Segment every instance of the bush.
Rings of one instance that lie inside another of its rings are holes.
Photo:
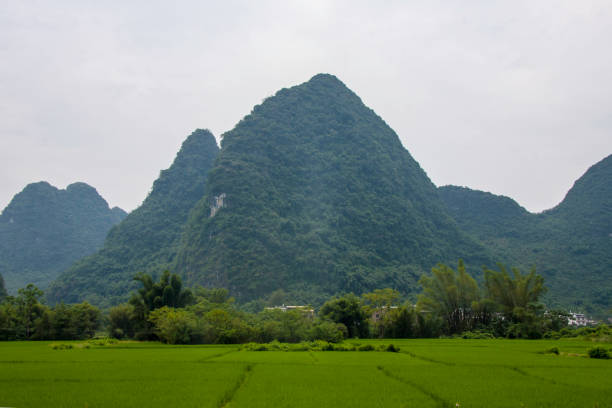
[[[589,349],[588,354],[590,358],[603,359],[609,359],[610,357],[609,351],[604,348],[599,346]]]
[[[386,349],[387,352],[399,352],[400,350],[400,348],[396,346],[392,345],[394,344],[389,344]]]
[[[488,332],[478,331],[467,331],[462,333],[460,337],[464,339],[494,339],[495,337],[494,335]]]
[[[365,345],[347,343],[341,344],[336,344],[318,340],[319,341],[295,343],[282,343],[275,341],[263,344],[254,342],[243,344],[240,348],[240,350],[249,351],[284,351],[293,352],[316,351],[360,351],[365,352],[369,351],[390,352],[398,352],[400,349],[392,344],[386,345],[382,344],[375,347],[374,345],[370,344],[363,344]]]
[[[101,338],[99,339],[92,339],[87,342],[90,344],[96,346],[106,346],[116,344],[119,342],[114,338]]]
[[[72,349],[75,347],[71,344],[59,343],[60,344],[54,343],[50,345],[53,350],[63,350]]]

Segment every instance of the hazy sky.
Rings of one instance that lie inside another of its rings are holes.
[[[253,106],[280,89],[304,82],[320,71],[336,75],[390,125],[436,185],[455,184],[509,196],[531,211],[542,211],[559,203],[575,180],[591,166],[612,152],[612,2],[608,1],[361,1],[84,1],[54,1],[0,0],[0,210],[28,183],[43,180],[62,188],[76,180],[92,184],[110,204],[130,211],[142,202],[161,169],[168,168],[185,137],[196,128],[208,128],[218,137],[233,127]]]

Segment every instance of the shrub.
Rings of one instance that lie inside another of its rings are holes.
[[[315,341],[296,343],[282,343],[275,341],[268,343],[254,343],[254,342],[243,344],[239,349],[246,351],[278,351],[293,352],[316,351],[361,351],[398,352],[400,349],[392,344],[386,345],[382,344],[377,346],[370,344],[363,344],[365,345],[347,343],[337,344],[327,342],[320,340]]]
[[[118,343],[118,341],[114,338],[102,338],[98,339],[93,339],[88,341],[89,344],[96,346],[105,346],[112,345]]]
[[[603,359],[609,359],[610,357],[609,351],[604,348],[599,346],[595,347],[588,350],[588,354],[590,358]]]
[[[494,335],[488,332],[478,331],[466,331],[461,334],[461,338],[466,339],[494,339],[495,337]]]
[[[392,345],[394,344],[389,344],[386,349],[387,352],[399,352],[400,350],[400,348],[396,346]]]
[[[72,349],[75,347],[71,344],[59,343],[53,343],[49,346],[51,346],[53,350],[61,350]]]

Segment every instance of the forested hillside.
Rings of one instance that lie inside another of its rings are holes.
[[[193,206],[204,194],[207,174],[217,155],[218,149],[214,136],[207,130],[197,129],[185,140],[173,163],[169,169],[162,171],[142,205],[127,216],[124,221],[110,231],[102,249],[96,253],[76,263],[58,279],[50,289],[48,296],[51,301],[77,302],[85,299],[96,304],[106,305],[125,298],[135,285],[133,278],[136,273],[143,272],[157,273],[173,264],[182,231],[189,212]]]
[[[209,131],[197,130],[187,138],[170,169],[162,171],[142,205],[111,231],[100,251],[75,263],[53,285],[47,295],[51,301],[77,302],[84,300],[103,306],[125,301],[136,284],[132,277],[142,272],[158,276],[165,268],[182,276],[188,286],[224,287],[241,302],[265,299],[319,305],[332,294],[353,292],[358,294],[389,286],[414,299],[420,276],[439,262],[454,264],[460,258],[466,261],[468,271],[482,281],[482,266],[493,267],[497,261],[527,270],[534,265],[546,279],[548,305],[574,308],[599,313],[612,306],[612,253],[611,156],[599,162],[578,180],[560,205],[539,215],[530,213],[509,198],[455,186],[436,188],[402,144],[393,130],[336,77],[320,73],[304,84],[280,91],[253,108],[233,129],[222,136],[221,151]]]
[[[460,256],[478,267],[490,259],[484,249],[462,233],[447,214],[434,186],[425,173],[402,145],[395,132],[336,77],[322,74],[301,85],[280,91],[260,104],[232,130],[223,135],[221,153],[209,176],[205,196],[192,211],[181,246],[175,270],[186,278],[187,284],[226,287],[241,300],[255,299],[280,289],[290,293],[289,298],[295,301],[316,303],[333,292],[363,292],[374,288],[393,287],[405,293],[414,293],[421,273],[440,261],[455,262]]]
[[[8,290],[13,291],[30,283],[34,283],[43,289],[74,261],[92,253],[101,246],[108,231],[125,217],[125,212],[118,208],[111,209],[94,188],[84,183],[73,183],[64,190],[60,190],[46,182],[38,182],[27,186],[15,196],[0,216],[0,267]]]
[[[548,303],[598,313],[607,311],[612,304],[612,156],[609,156],[593,166],[577,181],[561,203],[554,208],[539,214],[531,214],[509,198],[459,187],[447,186],[439,188],[440,196],[459,225],[493,251],[499,260],[526,268],[534,264],[544,276],[551,290],[547,296]]]
[[[4,280],[1,274],[0,275],[0,302],[7,296],[7,292],[5,286]]]

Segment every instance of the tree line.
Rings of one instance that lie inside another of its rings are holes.
[[[100,327],[102,315],[99,309],[85,302],[78,304],[68,305],[61,303],[51,308],[42,302],[43,292],[31,283],[24,288],[19,289],[17,296],[4,296],[0,308],[0,340],[53,340],[58,339],[69,340],[92,338]]]
[[[419,280],[422,290],[416,303],[401,302],[401,293],[390,288],[380,289],[358,296],[351,293],[331,298],[322,305],[316,315],[308,308],[289,310],[270,308],[254,313],[241,309],[226,289],[196,287],[192,289],[184,287],[179,276],[166,270],[156,282],[150,275],[140,274],[134,278],[142,284],[128,302],[113,307],[106,313],[87,303],[49,307],[42,303],[43,293],[33,285],[20,289],[17,296],[7,296],[0,306],[0,339],[80,339],[90,337],[103,327],[110,337],[143,340],[158,340],[172,344],[269,342],[274,340],[285,342],[320,340],[339,342],[346,338],[407,338],[452,336],[475,337],[538,338],[567,326],[567,314],[561,311],[546,311],[539,299],[546,290],[542,277],[533,270],[525,274],[514,268],[509,271],[501,264],[497,270],[485,269],[482,286],[467,273],[464,263],[460,260],[456,269],[440,263]]]

